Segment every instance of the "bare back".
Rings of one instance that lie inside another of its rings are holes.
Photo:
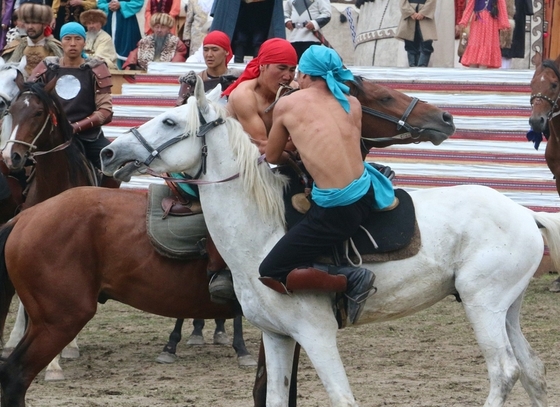
[[[343,188],[362,175],[364,168],[360,148],[361,126],[361,106],[357,99],[351,96],[349,98],[351,112],[347,113],[329,90],[324,81],[316,80],[309,86],[279,100],[274,110],[274,120],[269,139],[269,145],[272,150],[291,138],[297,149],[307,169],[314,179],[317,186],[324,189],[333,188]]]

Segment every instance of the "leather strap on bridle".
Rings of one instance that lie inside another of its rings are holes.
[[[551,105],[551,109],[548,115],[549,120],[560,114],[560,111],[557,112],[556,110],[558,107],[558,102],[560,98],[560,91],[555,100],[553,99],[539,92],[539,93],[531,95],[530,100],[530,104],[532,105],[535,99],[541,99],[547,101]],[[560,81],[560,71],[556,65],[555,65],[554,61],[547,59],[542,62],[542,67],[551,69],[555,74]]]

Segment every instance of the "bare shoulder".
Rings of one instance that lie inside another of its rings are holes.
[[[255,93],[253,89],[249,85],[251,85],[243,81],[237,88],[233,90],[228,99],[228,110],[236,116],[240,111],[249,110],[255,110],[257,106],[257,101]]]

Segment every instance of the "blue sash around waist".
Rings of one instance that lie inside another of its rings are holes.
[[[373,206],[374,209],[384,209],[393,203],[395,196],[393,187],[391,181],[368,163],[364,162],[364,171],[359,179],[354,180],[346,187],[342,189],[335,188],[327,189],[320,189],[313,183],[312,196],[313,201],[318,205],[325,208],[345,206],[355,203],[368,192],[369,188],[373,186],[375,199]]]

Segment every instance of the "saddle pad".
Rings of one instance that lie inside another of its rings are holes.
[[[377,244],[378,248],[374,247],[370,239],[364,231],[360,229],[352,238],[356,247],[360,253],[368,254],[375,253],[385,253],[401,249],[409,244],[414,233],[415,223],[415,212],[413,203],[409,194],[405,191],[401,189],[395,189],[395,195],[399,200],[399,205],[393,210],[383,212],[377,211],[373,211],[367,221],[362,226],[367,229]]]
[[[147,225],[147,232],[153,246],[159,253],[167,257],[182,259],[197,258],[201,257],[200,249],[198,243],[203,238],[207,235],[207,230],[204,219],[203,214],[199,214],[190,216],[168,216],[164,219],[162,219],[164,213],[160,203],[164,197],[173,196],[173,193],[167,185],[151,184],[148,192]]]

